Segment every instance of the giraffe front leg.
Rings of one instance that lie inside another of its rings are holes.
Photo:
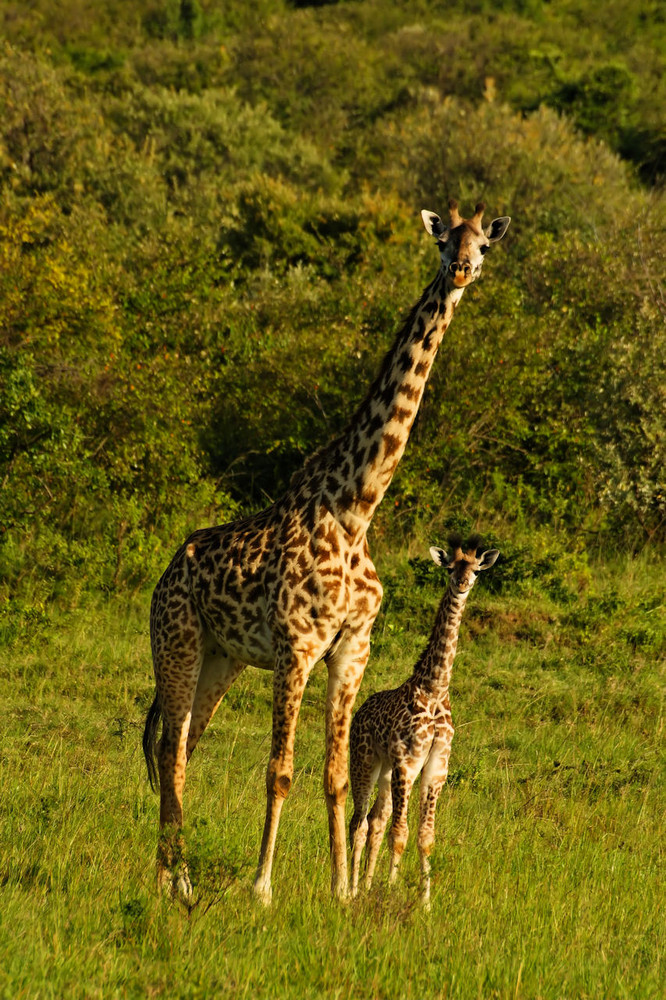
[[[389,833],[390,864],[389,869],[389,884],[393,884],[396,880],[398,867],[406,846],[409,832],[407,818],[409,800],[415,776],[406,769],[398,764],[394,764],[391,777],[391,790],[393,806],[393,813],[391,827]]]
[[[434,842],[434,828],[436,805],[443,782],[438,785],[422,786],[421,793],[420,814],[418,842],[421,876],[420,901],[425,910],[430,910],[430,862],[429,858]]]
[[[269,905],[272,898],[271,875],[277,834],[282,807],[290,789],[293,775],[293,752],[297,720],[304,691],[312,664],[305,656],[290,652],[276,664],[274,675],[273,716],[273,728],[271,752],[266,779],[267,796],[266,813],[258,866],[254,884],[255,896],[265,905]]]
[[[444,734],[436,740],[423,771],[421,783],[418,844],[421,872],[421,885],[420,900],[424,909],[430,909],[430,863],[429,858],[435,839],[435,821],[437,802],[448,775],[448,765],[454,728],[449,723]]]
[[[387,823],[392,811],[391,780],[391,770],[389,764],[380,774],[378,780],[378,794],[369,816],[366,855],[365,886],[368,891],[371,887],[378,855]]]
[[[324,786],[329,822],[329,840],[331,855],[331,892],[337,899],[344,900],[349,896],[345,822],[345,807],[348,790],[348,748],[352,709],[363,675],[369,652],[369,641],[353,634],[348,640],[344,640],[326,660],[329,673],[327,691],[326,714],[326,755],[324,773]]]

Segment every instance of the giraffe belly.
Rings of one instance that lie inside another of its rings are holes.
[[[313,620],[311,616],[293,616],[288,626],[283,622],[269,623],[267,614],[259,615],[258,608],[250,621],[250,616],[243,622],[228,623],[203,613],[212,642],[217,643],[224,652],[235,660],[263,669],[274,670],[276,655],[275,629],[279,635],[286,636],[291,649],[303,654],[309,662],[313,664],[323,658],[330,649],[342,625],[338,620]]]
[[[217,644],[228,655],[237,661],[265,669],[273,669],[275,660],[275,646],[272,632],[261,609],[254,609],[243,619],[242,613],[230,620],[203,611],[203,615],[212,642]]]

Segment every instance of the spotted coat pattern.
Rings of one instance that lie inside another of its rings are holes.
[[[161,835],[158,850],[158,884],[188,904],[192,891],[181,848],[182,802],[186,764],[226,691],[247,665],[274,670],[272,741],[267,773],[267,807],[254,892],[266,903],[271,899],[271,872],[280,812],[292,782],[295,729],[305,686],[314,664],[323,658],[328,669],[324,787],[329,819],[333,892],[341,898],[348,892],[344,810],[347,792],[347,751],[352,708],[368,657],[370,632],[381,602],[382,588],[368,551],[366,535],[373,513],[385,493],[406,444],[436,352],[466,286],[478,276],[486,247],[504,234],[509,220],[496,220],[485,230],[481,228],[482,205],[468,222],[451,207],[451,224],[447,229],[434,213],[423,213],[426,228],[438,241],[442,267],[412,310],[367,395],[344,432],[307,461],[284,496],[259,514],[227,524],[195,531],[178,550],[154,590],[151,609],[151,642],[157,691],[144,730],[144,750],[151,780],[159,778]],[[155,746],[160,719],[163,725],[155,763]]]
[[[431,554],[436,564],[446,566],[450,575],[449,584],[440,604],[429,643],[409,678],[396,689],[377,692],[366,701],[355,716],[351,727],[350,746],[350,765],[354,811],[350,826],[350,839],[352,847],[352,894],[357,895],[362,851],[366,848],[365,884],[370,887],[386,825],[392,813],[389,835],[391,883],[395,880],[398,865],[408,839],[407,809],[414,780],[421,774],[420,810],[418,840],[421,869],[421,901],[427,907],[430,899],[430,870],[429,857],[434,841],[435,812],[438,798],[447,777],[449,757],[454,733],[449,696],[449,687],[461,620],[466,601],[479,572],[493,565],[499,553],[490,549],[477,557],[477,543],[471,539],[465,552],[458,544],[451,557],[441,549],[431,548]],[[379,792],[368,817],[369,801],[377,784]]]

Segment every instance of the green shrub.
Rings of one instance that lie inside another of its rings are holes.
[[[562,530],[577,535],[576,551],[617,540],[637,546],[665,537],[663,193],[645,191],[611,146],[655,174],[661,169],[663,81],[659,20],[646,10],[642,23],[626,0],[612,0],[612,10],[633,28],[625,37],[609,14],[604,36],[594,8],[505,3],[489,17],[484,4],[335,4],[297,9],[292,4],[164,4],[117,1],[98,10],[71,0],[64,10],[42,0],[38,6],[14,8],[0,56],[0,490],[3,593],[78,594],[84,588],[132,588],[154,578],[175,544],[197,524],[257,508],[284,489],[305,456],[342,430],[354,412],[405,314],[437,267],[437,251],[421,229],[419,208],[443,211],[451,194],[467,209],[481,196],[492,213],[513,215],[512,227],[447,334],[404,459],[373,526],[375,551],[458,529]],[[564,601],[577,587],[552,580],[552,595]],[[588,40],[595,32],[605,41],[592,53]]]

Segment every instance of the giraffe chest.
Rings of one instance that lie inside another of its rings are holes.
[[[277,649],[285,640],[293,648],[299,648],[314,658],[322,658],[359,602],[356,593],[356,579],[352,569],[356,554],[345,543],[344,534],[336,523],[307,524],[300,516],[283,517],[277,526],[221,536],[207,547],[199,541],[189,568],[193,595],[207,629],[228,654],[244,662],[271,669],[274,665]],[[372,604],[375,613],[379,603],[377,598]],[[367,595],[362,595],[359,601],[368,603]]]
[[[378,705],[374,725],[375,747],[381,757],[393,767],[397,762],[418,769],[428,756],[446,720],[446,712],[442,698],[426,697],[423,693],[404,686],[394,691],[383,693],[389,696],[383,705]]]
[[[360,588],[351,566],[356,557],[337,538],[335,546],[330,545],[331,537],[323,545],[321,538],[312,535],[298,551],[287,548],[280,553],[275,565],[275,576],[271,578],[267,592],[270,623],[273,630],[288,637],[292,645],[306,644],[314,652],[315,647],[322,652],[329,648],[337,635],[345,625],[367,618],[369,605],[362,581]],[[373,618],[377,611],[372,603],[371,614]]]

